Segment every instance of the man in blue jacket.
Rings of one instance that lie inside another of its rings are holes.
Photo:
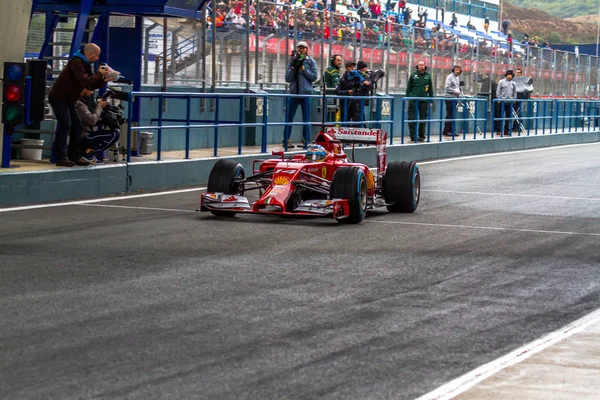
[[[316,61],[308,56],[308,44],[304,41],[299,41],[296,46],[297,54],[293,55],[288,64],[285,79],[290,85],[289,95],[290,94],[299,96],[289,97],[288,106],[286,112],[286,123],[293,122],[298,106],[302,108],[303,119],[305,123],[310,121],[310,98],[306,97],[302,97],[302,95],[311,95],[313,90],[313,83],[317,80],[318,74]],[[284,131],[284,139],[283,143],[286,150],[290,141],[291,125],[286,125]],[[305,138],[310,138],[310,125],[304,124],[304,130]]]

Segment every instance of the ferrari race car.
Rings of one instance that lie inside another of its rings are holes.
[[[319,133],[312,144],[304,154],[287,155],[283,152],[272,152],[277,159],[255,160],[253,164],[253,176],[247,176],[241,164],[231,160],[221,159],[217,161],[210,172],[206,193],[201,194],[201,210],[219,216],[232,216],[238,213],[249,213],[294,216],[318,216],[334,218],[343,223],[361,223],[369,209],[385,207],[392,212],[412,213],[417,209],[420,197],[420,173],[417,163],[410,161],[392,162],[386,166],[386,153],[387,133],[379,129],[345,128],[330,127]],[[365,164],[350,162],[343,149],[342,144],[357,144],[376,145],[377,155],[377,167],[374,172]],[[245,194],[253,190],[258,190],[258,199],[250,203]]]

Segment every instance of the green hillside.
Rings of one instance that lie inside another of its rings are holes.
[[[556,17],[561,19],[580,16],[598,15],[600,5],[598,0],[504,0],[507,2],[520,7],[529,8],[536,8],[544,11]],[[526,18],[525,14],[522,18]]]

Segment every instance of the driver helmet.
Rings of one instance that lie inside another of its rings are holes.
[[[308,148],[306,152],[305,159],[307,161],[324,161],[327,156],[327,153],[324,147],[320,145],[314,144]]]

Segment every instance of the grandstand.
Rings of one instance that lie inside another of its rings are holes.
[[[202,86],[215,90],[219,87],[253,87],[280,89],[285,87],[284,74],[287,58],[296,40],[307,40],[311,46],[310,53],[317,61],[320,71],[325,69],[332,54],[342,54],[344,59],[363,60],[373,68],[382,68],[387,72],[385,82],[378,88],[382,93],[403,93],[409,72],[416,61],[423,59],[427,62],[438,92],[442,89],[444,79],[452,65],[460,64],[464,67],[465,91],[474,95],[482,92],[482,82],[489,78],[498,81],[507,68],[522,67],[526,75],[534,77],[534,96],[596,98],[598,94],[598,57],[557,51],[514,41],[500,31],[499,0],[420,0],[408,2],[379,2],[379,6],[370,8],[367,2],[355,0],[341,0],[333,13],[326,10],[324,1],[298,0],[290,4],[275,0],[246,2],[230,0],[218,2],[215,8],[209,2],[200,19],[170,18],[166,59],[167,81],[169,85]],[[144,84],[160,84],[165,69],[162,40],[162,19],[144,18],[145,32],[144,40],[149,51],[141,55],[144,59]],[[32,24],[28,40],[28,54],[33,56],[35,47],[41,48],[44,34],[43,18],[39,15]],[[126,26],[133,18],[111,15],[111,26]],[[54,48],[55,56],[67,56],[69,48]],[[489,20],[488,30],[484,28],[486,16]],[[59,70],[61,65],[59,60],[54,70]]]

